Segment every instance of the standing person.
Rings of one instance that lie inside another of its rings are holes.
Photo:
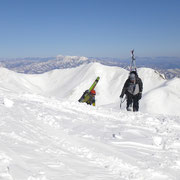
[[[143,84],[141,79],[138,76],[138,75],[136,71],[131,71],[129,76],[125,83],[121,93],[120,98],[123,98],[124,94],[126,94],[127,101],[127,105],[126,107],[127,111],[131,111],[131,107],[133,107],[133,111],[135,112],[139,110],[139,101],[142,97]]]

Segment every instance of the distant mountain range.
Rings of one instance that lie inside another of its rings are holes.
[[[38,74],[42,73],[56,69],[60,69],[76,67],[82,64],[87,64],[93,62],[98,62],[104,65],[113,66],[124,67],[122,68],[128,69],[131,61],[131,59],[121,59],[117,58],[101,57],[103,58],[95,57],[73,56],[67,56],[59,55],[56,57],[36,57],[14,58],[0,58],[0,66],[1,66],[20,73],[33,74]],[[136,61],[137,67],[147,67],[152,68],[164,74],[167,79],[171,79],[174,77],[180,77],[180,58],[176,57],[158,57],[154,58],[148,57],[136,57]]]

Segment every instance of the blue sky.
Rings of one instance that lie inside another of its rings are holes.
[[[176,56],[180,57],[180,0],[4,0],[0,2],[0,57],[4,57],[47,56],[55,56],[59,54],[68,55],[74,55],[100,57],[117,57],[124,58],[128,57],[132,48],[134,48],[137,56]]]

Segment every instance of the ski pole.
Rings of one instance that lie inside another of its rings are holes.
[[[120,110],[122,106],[122,105],[126,99],[126,95],[123,101],[123,98],[119,98],[121,99],[120,106]]]
[[[122,103],[122,99],[121,97],[120,105],[120,109],[121,109]]]

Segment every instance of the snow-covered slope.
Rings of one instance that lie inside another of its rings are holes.
[[[180,116],[160,115],[156,115],[151,113],[158,113],[178,115],[180,84],[178,78],[171,81],[166,81],[151,69],[139,69],[139,75],[142,79],[144,83],[144,96],[141,103],[141,110],[150,113],[144,113],[140,112],[134,113],[123,110],[119,111],[119,95],[125,80],[129,74],[126,70],[116,67],[108,67],[96,63],[78,67],[73,69],[59,70],[52,71],[41,75],[28,75],[20,74],[4,69],[0,69],[0,176],[0,180],[111,180],[179,180],[180,174]],[[97,76],[101,77],[96,89],[97,91],[97,106],[93,107],[76,101],[86,89],[90,86]],[[166,106],[160,106],[165,104],[167,99],[168,103]]]
[[[110,180],[178,180],[180,175],[180,123],[178,117],[162,116],[157,116],[139,113],[130,113],[122,111],[88,106],[76,102],[30,94],[23,94],[19,95],[1,91],[1,95],[0,114],[1,118],[0,123],[0,179],[3,180]]]
[[[104,105],[118,109],[119,109],[119,96],[122,89],[124,83],[128,76],[128,72],[124,69],[117,67],[111,67],[102,65],[98,63],[90,63],[92,64],[83,65],[79,67],[75,68],[56,70],[48,72],[43,74],[35,75],[20,74],[1,68],[0,71],[0,88],[4,88],[14,92],[19,93],[29,92],[48,96],[52,96],[62,98],[69,100],[77,101],[84,91],[88,89],[97,76],[100,76],[100,80],[96,88],[97,94],[97,106]],[[145,112],[156,113],[163,113],[167,114],[180,115],[179,106],[180,108],[180,79],[177,78],[169,81],[165,80],[160,74],[156,73],[153,69],[145,68],[139,68],[138,71],[139,75],[143,81],[144,85],[143,98],[140,104],[141,106],[141,111]]]

